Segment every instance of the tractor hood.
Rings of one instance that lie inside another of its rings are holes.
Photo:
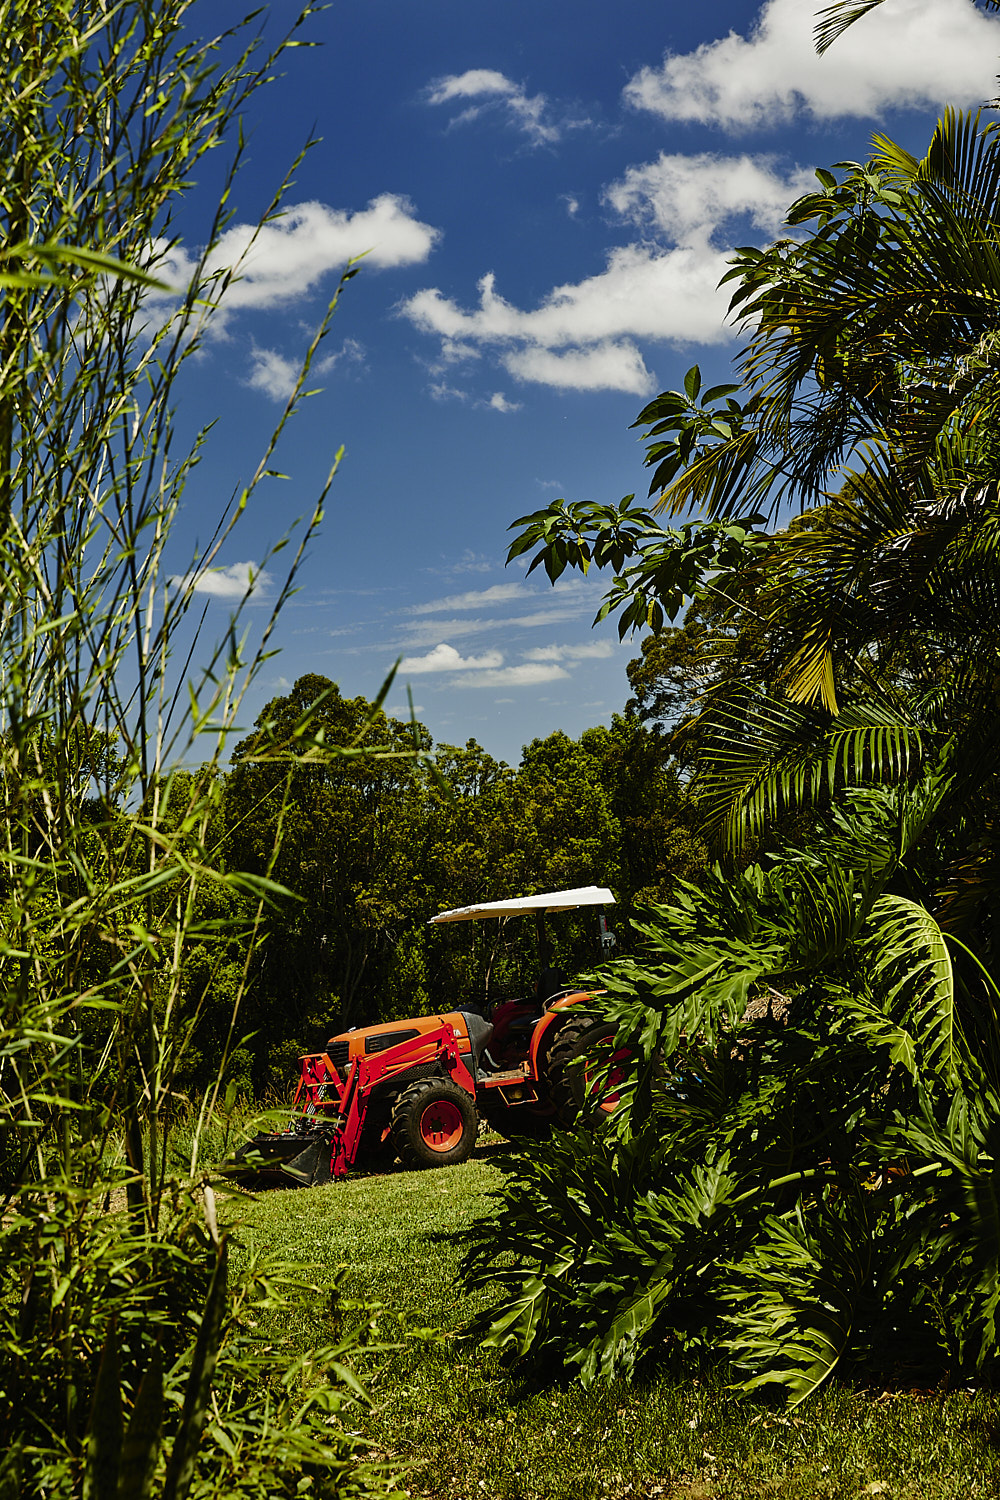
[[[532,913],[565,911],[585,906],[615,904],[615,899],[608,888],[588,886],[579,888],[473,905],[446,911],[430,919],[430,923],[438,923],[499,918]]]

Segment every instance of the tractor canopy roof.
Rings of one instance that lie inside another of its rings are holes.
[[[615,898],[607,888],[588,886],[578,888],[472,905],[445,911],[430,919],[431,923],[437,923],[488,919],[494,917],[501,918],[532,913],[564,911],[590,905],[615,904]]]

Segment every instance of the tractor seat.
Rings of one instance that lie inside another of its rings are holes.
[[[507,1029],[508,1034],[530,1033],[542,1018],[542,1012],[517,1018],[510,1022]]]
[[[475,1065],[478,1070],[482,1052],[492,1037],[494,1032],[493,1024],[477,1013],[468,1011],[459,1012],[465,1020],[470,1040]]]

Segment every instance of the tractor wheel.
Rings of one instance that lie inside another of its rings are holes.
[[[412,1083],[398,1095],[392,1110],[392,1143],[405,1167],[436,1167],[462,1163],[471,1155],[478,1137],[478,1119],[474,1102],[467,1092],[447,1079],[421,1079]]]
[[[546,1054],[544,1072],[559,1124],[565,1128],[577,1123],[597,1125],[617,1108],[618,1096],[612,1091],[599,1099],[593,1073],[611,1058],[615,1065],[610,1076],[612,1084],[620,1079],[628,1065],[628,1049],[612,1053],[616,1026],[581,1018],[567,1021],[559,1030]]]

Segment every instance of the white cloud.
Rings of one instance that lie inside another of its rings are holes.
[[[577,618],[583,614],[589,613],[593,606],[593,598],[587,598],[567,605],[553,605],[529,614],[511,617],[506,624],[523,628],[533,628],[568,619]]]
[[[602,273],[552,290],[536,309],[517,308],[497,292],[493,272],[480,279],[478,306],[467,310],[432,286],[408,298],[399,311],[422,332],[437,336],[445,347],[492,348],[509,375],[564,390],[620,390],[642,397],[656,388],[636,341],[650,338],[668,344],[720,344],[733,336],[725,324],[730,292],[717,287],[729,264],[729,250],[716,239],[729,220],[744,217],[771,237],[789,204],[814,182],[802,168],[782,173],[769,157],[663,156],[633,169],[606,190],[606,201],[623,219],[654,231],[654,237],[612,250]]]
[[[486,353],[513,377],[565,390],[616,390],[644,396],[657,387],[640,343],[650,341],[676,346],[723,343],[735,334],[726,321],[731,289],[717,286],[728,267],[736,220],[743,236],[774,237],[791,202],[815,185],[810,171],[781,168],[768,156],[662,154],[656,161],[632,167],[604,193],[604,203],[625,223],[637,226],[641,237],[609,250],[604,267],[582,281],[555,286],[536,307],[522,309],[499,294],[493,272],[480,278],[478,302],[469,307],[435,287],[423,288],[399,308],[418,329],[439,339],[445,361]],[[636,74],[625,91],[630,104],[673,118],[756,127],[785,121],[804,110],[818,117],[878,112],[886,107],[974,101],[990,94],[1000,41],[1000,20],[983,15],[970,0],[890,0],[849,31],[820,59],[814,49],[815,7],[800,0],[767,0],[751,33],[726,37]],[[434,103],[480,100],[515,111],[528,101],[523,89],[498,71],[477,69],[439,81],[429,96]],[[579,205],[573,195],[564,195],[571,214]]]
[[[252,367],[244,384],[280,401],[287,401],[294,391],[301,369],[301,361],[283,356],[279,351],[253,345],[251,351]],[[357,340],[347,339],[339,350],[315,361],[312,365],[304,389],[311,389],[314,377],[320,378],[329,373],[339,363],[358,364],[364,361],[364,347]]]
[[[1000,21],[982,14],[970,0],[890,0],[845,33],[822,57],[816,55],[813,32],[818,5],[798,0],[768,0],[747,37],[734,33],[684,54],[666,56],[660,68],[643,68],[627,85],[624,96],[630,104],[672,120],[698,121],[730,128],[765,127],[787,122],[803,110],[818,118],[879,115],[886,109],[976,103],[992,95],[1000,42]]]
[[[583,391],[614,390],[633,393],[640,396],[651,393],[656,387],[656,381],[647,368],[639,351],[629,340],[613,341],[609,340],[591,347],[560,352],[534,346],[504,354],[501,361],[508,372],[519,378],[556,388]]]
[[[430,394],[435,401],[455,400],[465,402],[468,398],[468,391],[448,385],[446,381],[433,381],[429,388]]]
[[[603,199],[625,220],[654,230],[685,246],[707,245],[732,218],[746,216],[754,228],[771,238],[778,233],[792,200],[818,187],[812,170],[799,167],[783,174],[770,156],[720,156],[709,153],[686,155],[662,153],[656,161],[627,169],[624,177],[607,188]]]
[[[594,613],[594,599],[586,596],[580,599],[561,603],[553,603],[533,612],[505,617],[437,617],[413,621],[407,628],[405,637],[400,643],[401,647],[414,649],[434,644],[444,636],[453,639],[488,635],[494,638],[514,629],[547,628]]]
[[[642,396],[657,388],[637,341],[650,340],[672,345],[721,343],[734,336],[726,320],[731,291],[718,285],[729,265],[732,221],[741,221],[769,238],[775,234],[790,203],[816,184],[812,173],[798,167],[783,171],[770,156],[663,155],[656,161],[632,168],[605,191],[604,201],[623,221],[641,227],[643,239],[611,250],[603,270],[581,281],[555,287],[535,309],[521,309],[498,293],[493,272],[480,278],[478,305],[467,309],[437,288],[424,288],[408,299],[399,310],[421,331],[440,337],[443,348],[490,350],[510,375],[563,390],[618,390]]]
[[[453,364],[481,357],[481,351],[473,345],[459,341],[443,340],[441,348],[441,359],[444,364]]]
[[[569,677],[569,673],[556,664],[530,663],[523,663],[498,669],[471,673],[457,680],[462,686],[481,687],[529,686]]]
[[[522,582],[512,582],[493,585],[484,590],[472,590],[409,607],[406,613],[419,615],[437,613],[443,610],[455,610],[476,609],[486,604],[495,604],[525,597],[525,588]]]
[[[553,645],[529,649],[523,653],[526,660],[539,662],[552,661],[576,661],[598,659],[608,659],[614,655],[614,648],[609,641],[595,641],[573,645]]]
[[[495,650],[477,658],[471,657],[463,659],[458,651],[447,643],[440,643],[425,657],[415,657],[405,658],[401,661],[398,669],[400,674],[411,675],[435,672],[451,672],[500,667],[503,662],[503,655]]]
[[[479,68],[438,79],[430,88],[427,96],[429,104],[440,105],[469,100],[479,100],[485,102],[469,105],[453,118],[452,124],[466,123],[478,118],[486,111],[501,111],[510,123],[523,132],[533,145],[551,144],[559,140],[565,130],[586,125],[588,121],[566,118],[560,121],[552,120],[548,100],[544,94],[529,96],[523,86],[515,83],[500,72],[492,69]]]
[[[473,687],[527,686],[568,677],[568,672],[556,663],[530,660],[511,666],[503,666],[503,654],[493,650],[479,657],[462,657],[456,649],[447,643],[440,643],[424,657],[406,658],[400,663],[399,672],[402,676],[429,673],[456,674],[449,677],[449,687],[457,685]]]
[[[300,370],[300,363],[281,355],[277,350],[254,347],[251,352],[252,365],[250,373],[245,382],[250,388],[258,390],[277,400],[287,400],[293,392]]]
[[[228,310],[275,307],[309,292],[326,273],[342,269],[350,259],[365,254],[365,265],[376,268],[391,268],[420,263],[428,258],[441,232],[416,218],[413,206],[406,197],[385,193],[372,200],[365,209],[352,214],[312,200],[287,209],[282,216],[256,230],[248,224],[232,225],[223,235],[207,261],[208,274],[239,264],[239,276],[225,292],[223,303]],[[197,265],[196,257],[177,245],[158,266],[158,274],[182,291],[189,283]]]
[[[249,592],[253,594],[268,588],[271,581],[267,573],[252,562],[239,562],[227,566],[172,576],[169,581],[172,586],[182,590],[192,586],[194,592],[221,598],[241,599]]]
[[[358,339],[346,338],[341,346],[340,350],[324,356],[315,367],[322,375],[339,364],[356,365],[364,365],[366,357],[366,348]]]
[[[497,565],[496,559],[483,554],[479,554],[466,547],[459,559],[448,567],[440,569],[428,569],[434,573],[454,574],[467,572],[480,573],[486,573],[494,571]]]
[[[600,592],[596,584],[575,577],[560,579],[553,588],[542,591],[526,587],[523,581],[506,582],[409,606],[401,612],[407,616],[426,617],[408,619],[399,647],[410,650],[438,645],[442,640],[483,636],[497,639],[514,629],[545,628],[592,614]],[[515,602],[528,612],[503,615],[500,611],[484,615],[473,613],[485,605],[502,608]]]
[[[502,392],[496,391],[490,398],[487,404],[493,409],[502,413],[508,413],[515,412],[522,409],[522,403],[510,401]]]

